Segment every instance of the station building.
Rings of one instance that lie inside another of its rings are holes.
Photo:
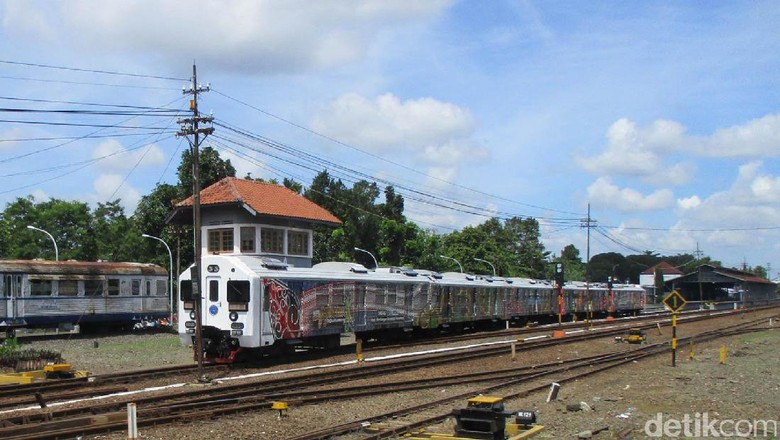
[[[736,304],[747,305],[759,305],[778,299],[777,284],[751,273],[722,267],[717,267],[705,264],[698,267],[696,271],[666,282],[665,286],[668,291],[676,290],[689,302],[701,302],[708,303],[732,301]]]
[[[227,177],[200,191],[202,254],[247,254],[273,257],[294,266],[307,268],[312,266],[313,250],[313,229],[315,225],[322,224],[337,227],[343,222],[327,210],[284,186],[250,180]],[[192,224],[193,210],[193,198],[189,197],[175,205],[174,210],[165,221],[170,224]]]

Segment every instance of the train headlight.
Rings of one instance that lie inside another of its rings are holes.
[[[191,311],[189,315],[190,317],[190,319],[194,320],[196,316],[195,313],[194,309],[193,311]]]
[[[234,336],[242,336],[243,334],[243,330],[231,330],[231,335]]]
[[[244,328],[244,324],[242,323],[231,323],[231,329],[242,329]]]
[[[186,321],[185,324],[185,328],[189,329],[193,329],[196,327],[196,323],[193,321]]]
[[[234,311],[235,312],[230,312],[229,317],[230,320],[233,321],[237,321],[238,319],[238,313]]]

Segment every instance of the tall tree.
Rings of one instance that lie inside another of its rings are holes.
[[[126,217],[118,199],[107,203],[98,203],[97,207],[92,214],[92,226],[93,234],[95,238],[96,258],[105,261],[138,261],[142,255],[139,244],[141,239],[131,220]]]
[[[199,167],[200,187],[203,189],[220,180],[226,177],[235,177],[236,171],[229,159],[225,160],[221,159],[217,150],[208,146],[199,150]],[[182,194],[182,198],[189,197],[192,193],[193,176],[192,169],[192,154],[190,149],[185,149],[182,154],[182,160],[177,170],[179,182],[179,187]]]
[[[56,255],[54,246],[55,242],[61,259],[71,259],[90,261],[96,259],[96,238],[91,223],[92,215],[86,203],[80,202],[68,202],[56,199],[35,203],[33,197],[21,198],[8,204],[3,213],[1,230],[7,238],[5,258],[18,258],[22,259],[43,258],[54,260]],[[44,233],[27,229],[28,224],[44,230],[53,236],[54,242]]]
[[[580,251],[573,244],[569,244],[562,249],[560,259],[564,266],[564,277],[566,281],[570,281],[585,280],[585,266],[582,261],[580,255]],[[550,272],[552,272],[552,268],[550,268]]]

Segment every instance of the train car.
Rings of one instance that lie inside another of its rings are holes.
[[[208,362],[232,362],[249,351],[270,352],[288,352],[299,346],[333,348],[338,346],[342,333],[351,332],[361,339],[390,339],[412,332],[458,331],[468,328],[503,327],[507,321],[518,323],[558,315],[562,299],[566,315],[585,311],[582,289],[572,285],[565,287],[561,299],[548,281],[498,278],[450,272],[442,274],[430,271],[401,268],[380,268],[373,272],[358,264],[342,262],[320,263],[311,268],[295,268],[272,258],[244,255],[209,255],[202,258],[202,273],[198,285],[202,300],[201,317],[203,351]],[[189,269],[180,276],[179,332],[183,344],[194,343],[196,321],[193,282]],[[638,287],[624,287],[615,296],[634,295],[644,291]],[[621,311],[625,313],[632,302],[628,301]],[[594,287],[590,292],[599,292],[600,288]]]
[[[25,260],[0,260],[0,327],[11,333],[19,327],[72,329],[77,323],[82,331],[107,327],[128,327],[141,320],[153,320],[168,317],[169,311],[168,272],[157,265],[131,262],[100,262]]]

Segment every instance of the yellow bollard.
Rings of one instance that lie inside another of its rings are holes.
[[[694,358],[695,353],[694,350],[694,341],[695,340],[691,339],[690,343],[689,360],[693,360]]]
[[[725,345],[723,345],[720,349],[720,364],[725,364],[726,362],[727,351]]]

